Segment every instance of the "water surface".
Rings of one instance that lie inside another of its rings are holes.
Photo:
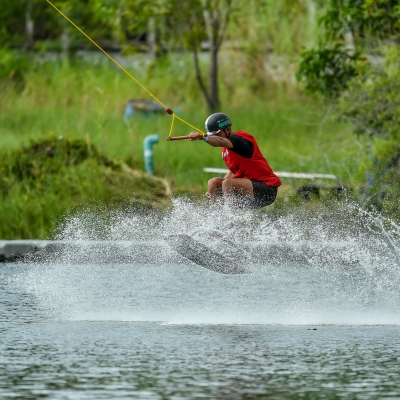
[[[0,269],[1,288],[0,297],[0,398],[103,399],[185,399],[192,398],[239,399],[262,398],[400,398],[400,341],[398,312],[393,306],[393,299],[365,302],[364,296],[351,294],[349,286],[341,290],[317,279],[315,271],[299,266],[257,271],[255,265],[251,276],[222,276],[192,265],[159,266],[149,265],[8,265]],[[362,282],[362,275],[354,286]]]
[[[6,399],[248,399],[259,398],[282,399],[345,399],[400,398],[400,263],[399,226],[353,209],[333,211],[331,215],[308,213],[271,218],[267,215],[199,207],[180,202],[169,214],[145,216],[128,212],[112,213],[104,218],[86,213],[72,217],[61,228],[57,239],[79,241],[74,250],[20,264],[0,265],[0,399]],[[221,275],[192,264],[171,250],[161,238],[170,233],[186,233],[249,268],[253,273],[246,275]]]

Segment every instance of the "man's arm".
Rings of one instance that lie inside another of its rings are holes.
[[[235,178],[234,174],[230,171],[225,175],[224,179],[233,179]]]
[[[220,147],[233,148],[233,145],[231,141],[225,138],[223,138],[216,136],[208,136],[208,140],[207,143],[214,147]],[[204,136],[200,133],[196,132],[191,132],[190,135],[190,140],[203,140]],[[223,179],[234,179],[235,175],[230,171],[228,171],[228,172]]]
[[[213,147],[220,147],[233,148],[233,145],[231,141],[225,138],[224,138],[217,136],[208,136],[208,140],[207,143]],[[191,132],[189,136],[190,136],[190,140],[203,140],[204,138],[202,134],[198,132]]]

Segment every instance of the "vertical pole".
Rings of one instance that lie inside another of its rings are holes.
[[[153,135],[149,135],[145,138],[143,143],[144,149],[144,156],[145,170],[149,175],[153,175],[154,173],[154,164],[153,149],[153,145],[159,142],[159,139],[158,135],[154,134]]]

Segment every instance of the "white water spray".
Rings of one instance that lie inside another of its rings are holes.
[[[168,323],[350,324],[400,324],[400,295],[398,289],[400,282],[399,247],[398,243],[400,228],[392,222],[366,212],[354,206],[342,207],[334,212],[317,213],[301,211],[280,216],[263,213],[195,205],[189,201],[175,200],[174,208],[166,213],[111,212],[100,217],[92,213],[77,214],[63,225],[57,239],[74,241],[74,248],[49,257],[15,278],[15,283],[19,288],[35,295],[40,306],[49,317],[68,320],[162,321]],[[247,275],[225,276],[214,273],[192,264],[169,248],[162,238],[165,234],[186,233],[213,249],[246,265],[254,273]]]

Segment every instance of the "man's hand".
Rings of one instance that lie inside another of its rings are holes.
[[[189,136],[190,136],[190,141],[198,140],[202,140],[204,139],[204,135],[202,133],[196,132],[191,132]]]

